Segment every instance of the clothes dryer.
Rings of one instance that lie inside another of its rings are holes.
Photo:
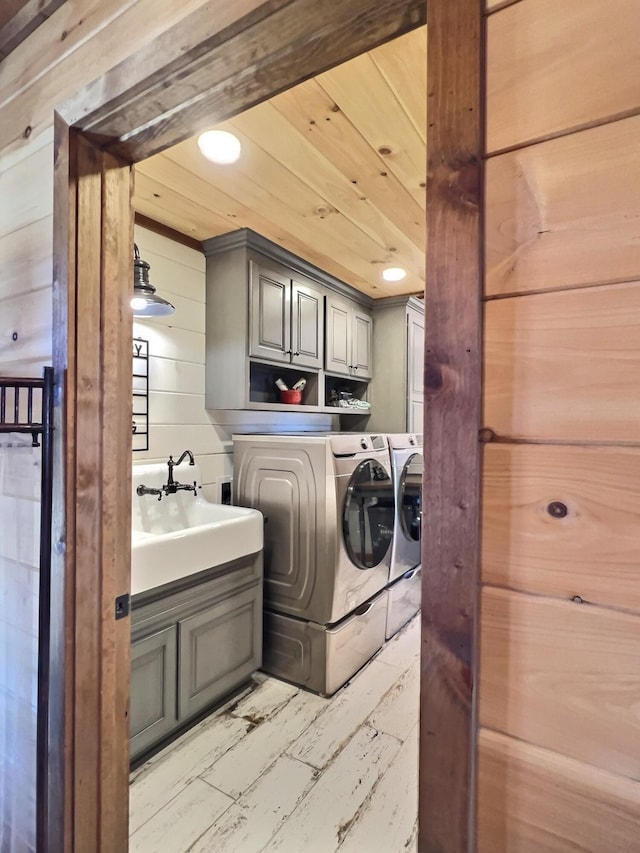
[[[236,499],[238,504],[259,509],[265,517],[264,556],[265,640],[263,669],[323,694],[331,695],[385,643],[387,593],[394,520],[393,486],[387,440],[385,436],[349,433],[319,434],[253,435],[234,436],[234,476]]]
[[[392,544],[386,637],[390,638],[419,610],[421,599],[421,564],[422,478],[423,471],[422,434],[388,434],[388,439],[391,462],[395,507],[393,540]]]

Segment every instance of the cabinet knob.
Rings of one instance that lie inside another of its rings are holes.
[[[293,353],[294,357],[296,357],[300,356],[300,352],[295,352]]]
[[[290,349],[285,351],[285,354],[290,355],[292,355],[292,349],[291,351]]]

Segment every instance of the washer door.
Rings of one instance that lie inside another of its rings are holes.
[[[343,537],[346,550],[351,561],[360,569],[369,569],[379,565],[386,555],[391,543],[393,534],[394,509],[392,480],[385,468],[374,460],[369,459],[359,463],[351,476],[346,492],[343,510]]]
[[[406,538],[413,541],[419,541],[421,537],[422,491],[423,455],[416,452],[410,456],[403,467],[400,478],[398,492],[398,501],[401,529]]]

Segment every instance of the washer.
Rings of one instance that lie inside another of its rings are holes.
[[[265,633],[264,670],[326,695],[333,693],[370,658],[385,641],[387,597],[394,519],[393,487],[387,437],[380,435],[346,433],[234,436],[234,479],[237,504],[259,509],[265,517],[264,558]]]
[[[421,595],[421,528],[422,510],[423,438],[418,434],[387,434],[391,461],[395,505],[394,528],[391,557],[386,638],[390,638],[420,609]]]

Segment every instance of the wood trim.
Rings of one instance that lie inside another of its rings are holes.
[[[53,361],[56,392],[54,398],[54,453],[50,651],[48,794],[47,850],[72,852],[73,798],[70,793],[73,729],[73,702],[74,669],[70,664],[73,654],[75,611],[74,581],[75,555],[75,456],[71,449],[75,446],[75,382],[67,383],[67,375],[75,376],[75,283],[75,259],[76,255],[75,214],[77,202],[77,181],[74,169],[76,136],[70,136],[68,127],[56,112],[54,133],[53,296]]]
[[[202,242],[194,238],[184,234],[147,216],[136,211],[134,219],[136,225],[153,232],[201,253],[203,253],[203,246]]]
[[[425,480],[422,549],[423,580],[419,819],[419,850],[423,853],[461,853],[475,848],[475,764],[477,717],[477,646],[479,595],[479,518],[481,383],[482,261],[481,202],[483,29],[481,0],[429,0],[428,73],[430,92],[427,144],[428,159],[427,256],[425,303],[425,436]]]
[[[62,772],[65,807],[64,820],[59,806],[49,825],[50,850],[66,850],[124,851],[128,843],[128,718],[130,619],[115,620],[114,597],[129,591],[130,537],[119,534],[130,527],[130,401],[122,389],[129,388],[132,327],[128,304],[131,276],[133,210],[131,166],[101,151],[58,118],[56,127],[55,298],[54,356],[59,377],[66,369],[65,404],[58,444],[60,458],[66,461],[65,477],[56,478],[56,538],[58,554],[65,542],[66,578],[56,577],[57,603],[52,615],[58,620],[63,594],[66,608],[66,687],[64,767],[56,766],[58,782]],[[59,753],[61,727],[54,732]],[[62,646],[59,629],[56,633],[58,653]],[[59,672],[58,688],[64,676]]]
[[[58,316],[64,319],[55,333],[56,364],[67,372],[63,406],[66,491],[58,479],[58,549],[66,549],[66,657],[65,850],[126,851],[128,744],[126,722],[129,620],[113,621],[113,594],[127,589],[130,563],[129,538],[116,535],[131,524],[120,508],[129,506],[130,457],[124,458],[130,424],[129,379],[121,371],[130,358],[130,316],[124,298],[128,290],[133,213],[126,198],[128,165],[117,157],[137,161],[196,132],[204,121],[230,114],[425,22],[425,0],[360,0],[350,4],[329,0],[223,4],[213,0],[201,8],[218,25],[215,36],[193,28],[193,15],[77,95],[57,124],[56,237]],[[426,491],[423,556],[429,585],[423,613],[422,724],[420,807],[420,851],[463,851],[470,849],[474,839],[475,701],[479,498],[480,338],[481,4],[480,0],[430,0],[429,68],[434,87],[429,130],[431,200],[427,225],[430,243],[427,338],[431,343],[424,369],[429,402],[425,430],[431,437],[424,454],[430,482]],[[240,61],[200,99],[191,97],[212,69],[236,61]],[[257,64],[245,47],[280,44]],[[69,117],[74,111],[81,130],[89,130],[101,140],[98,148],[84,133],[69,130]],[[223,9],[232,17],[219,27]],[[286,5],[286,21],[275,13]],[[190,88],[188,101],[182,79]]]
[[[524,0],[486,0],[486,7],[485,14],[490,15],[494,13],[502,10],[510,6],[514,5],[523,1]]]
[[[58,9],[62,6],[65,0],[23,0],[19,9],[9,20],[4,21],[0,27],[0,61],[7,56],[26,39],[29,35]]]
[[[112,151],[134,162],[144,159],[195,134],[213,121],[219,122],[265,100],[283,90],[425,23],[427,9],[424,0],[352,0],[348,4],[331,0],[274,0],[258,3],[247,0],[226,5],[223,15],[218,0],[212,0],[86,89],[64,107],[65,121],[84,130]],[[139,82],[124,88],[131,79]]]

